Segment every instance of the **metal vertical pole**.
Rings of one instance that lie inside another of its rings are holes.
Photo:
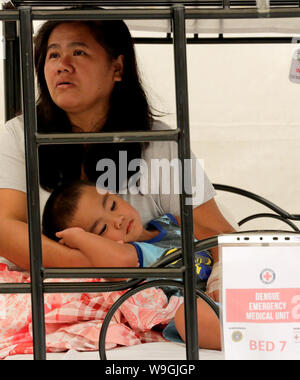
[[[20,73],[19,50],[19,40],[17,34],[16,25],[16,21],[4,21],[3,24],[3,33],[5,40],[5,51],[4,70],[4,74],[5,102],[5,121],[6,121],[16,116],[17,113],[21,110],[20,97],[21,92],[20,85]]]
[[[33,333],[34,355],[34,360],[46,360],[46,355],[45,325],[44,314],[44,302],[42,272],[42,257],[39,196],[39,182],[38,149],[35,136],[37,129],[35,102],[35,96],[33,62],[33,46],[32,37],[33,33],[32,26],[31,8],[23,6],[19,8],[20,16],[20,31],[21,51],[22,73],[23,101],[25,144],[26,168],[27,190],[28,220],[30,257],[31,291],[32,315]]]
[[[182,228],[182,239],[183,259],[186,270],[184,276],[185,285],[184,289],[186,332],[186,348],[188,360],[199,360],[198,348],[197,311],[195,285],[196,287],[195,264],[193,250],[193,214],[192,205],[186,205],[187,190],[191,191],[191,162],[187,159],[182,167],[182,193],[180,197],[181,218]],[[174,5],[173,10],[174,55],[175,64],[176,103],[177,111],[177,125],[180,129],[180,134],[178,144],[179,157],[181,160],[190,158],[189,114],[188,99],[188,89],[187,70],[186,47],[185,18],[185,9],[183,5]]]

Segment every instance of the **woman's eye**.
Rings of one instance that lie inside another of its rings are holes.
[[[48,55],[48,59],[54,59],[58,57],[60,55],[57,53],[53,52]]]
[[[81,50],[77,50],[75,51],[74,51],[73,55],[75,56],[79,56],[87,54],[83,51]]]
[[[99,233],[99,235],[101,235],[106,231],[107,227],[105,224],[104,226]]]
[[[116,206],[116,202],[114,200],[111,207],[111,211],[115,210]]]

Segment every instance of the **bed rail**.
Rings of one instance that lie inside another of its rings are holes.
[[[17,10],[0,12],[0,19],[15,17],[20,22],[20,35],[24,123],[25,135],[25,144],[28,214],[29,229],[30,261],[32,307],[34,354],[34,360],[46,360],[45,324],[43,295],[47,288],[56,292],[75,291],[95,291],[95,287],[85,284],[66,284],[56,283],[48,284],[44,283],[44,273],[49,276],[42,266],[42,257],[41,236],[39,203],[38,152],[38,147],[43,135],[37,135],[37,126],[35,104],[35,97],[33,59],[33,20],[46,18],[71,19],[105,19],[134,17],[134,11],[119,10],[115,12],[111,11],[71,11],[67,15],[60,11],[45,11],[35,14],[29,6],[20,6]],[[174,48],[177,118],[178,130],[169,132],[171,140],[178,137],[178,150],[180,158],[190,158],[189,120],[185,34],[185,9],[183,5],[176,5],[169,8],[167,17],[172,19],[174,35]],[[184,265],[180,270],[170,269],[164,274],[174,278],[180,276],[184,282],[184,294],[187,307],[185,307],[187,334],[187,343],[186,347],[187,359],[198,359],[198,343],[194,263],[193,256],[189,254],[193,247],[193,227],[189,222],[192,217],[192,206],[186,204],[185,199],[187,195],[184,188],[180,201],[182,220],[182,232],[185,237],[183,248]],[[115,138],[115,142],[121,142],[116,133],[104,136],[99,135],[90,137],[93,141],[86,141],[86,136],[73,136],[77,143],[105,142],[107,138]],[[107,269],[107,273],[101,268],[101,277],[111,277],[116,269]],[[145,15],[149,16],[165,17],[166,13],[156,10]],[[21,289],[20,284],[15,286],[15,290],[29,291],[26,284]],[[157,138],[150,131],[143,138]],[[131,271],[129,276],[139,276],[139,270]],[[57,143],[60,137],[53,137],[52,143]],[[130,140],[134,136],[127,134],[123,135]],[[159,136],[160,140],[166,138],[166,134]],[[126,276],[126,270],[122,269],[122,276]],[[142,12],[137,10],[138,17],[142,16]],[[158,276],[157,270],[153,270],[153,275]],[[49,144],[49,136],[44,136]],[[3,285],[2,289],[7,290],[7,286]],[[95,276],[94,272],[87,277]],[[64,136],[64,141],[68,137]],[[111,287],[107,290],[112,291]]]
[[[272,210],[275,213],[260,213],[248,216],[238,222],[238,225],[241,226],[250,221],[259,218],[273,218],[281,221],[285,223],[291,227],[294,231],[298,232],[300,230],[295,223],[291,222],[291,220],[296,221],[300,221],[300,214],[291,214],[273,203],[265,198],[254,193],[237,187],[220,184],[212,184],[216,190],[228,192],[240,195],[248,198],[259,203]]]
[[[11,118],[22,108],[19,100],[21,92],[20,83],[22,83],[25,135],[27,184],[28,188],[28,209],[31,267],[31,284],[0,284],[0,293],[17,292],[25,293],[32,292],[34,359],[41,360],[46,359],[43,301],[44,292],[93,291],[111,291],[125,285],[118,283],[95,284],[75,283],[44,283],[45,278],[66,277],[70,276],[74,278],[99,276],[108,278],[120,276],[120,271],[114,268],[96,268],[83,270],[50,268],[46,269],[42,267],[42,256],[39,206],[38,158],[37,151],[39,144],[76,143],[88,143],[109,141],[117,136],[104,134],[90,136],[88,140],[83,136],[52,136],[37,134],[35,107],[35,99],[33,61],[32,24],[34,20],[57,19],[77,20],[82,19],[145,19],[170,20],[172,24],[172,35],[167,37],[168,43],[173,42],[174,49],[177,115],[177,130],[169,135],[163,134],[155,136],[150,133],[139,137],[143,142],[152,139],[178,139],[179,158],[190,158],[189,133],[189,122],[186,57],[186,36],[185,21],[196,19],[242,19],[300,17],[300,2],[289,1],[288,7],[284,7],[283,1],[272,1],[267,13],[258,12],[253,1],[242,2],[225,0],[221,1],[182,1],[178,0],[166,1],[119,0],[103,1],[16,1],[5,3],[4,9],[0,11],[0,20],[5,21],[4,34],[9,42],[6,46],[6,77],[13,82],[6,82],[6,90],[9,101],[6,105],[6,119]],[[198,359],[196,307],[193,257],[189,253],[193,251],[193,232],[191,224],[192,212],[191,206],[185,206],[185,192],[181,197],[182,231],[185,243],[182,248],[184,265],[181,269],[167,268],[161,269],[153,268],[142,270],[122,270],[122,276],[127,275],[134,280],[130,283],[126,283],[127,288],[140,282],[139,277],[157,277],[159,269],[160,276],[171,278],[182,277],[184,282],[184,292],[186,303],[187,359]],[[67,6],[84,4],[112,7],[112,9],[89,9],[82,11],[76,10],[44,9],[43,6]],[[22,68],[22,82],[20,80],[18,61],[19,37],[20,39]],[[216,245],[216,238],[204,242],[207,247]],[[20,22],[20,38],[17,32],[16,22]],[[131,141],[133,136],[126,133],[123,137]],[[144,10],[134,7],[147,4]],[[127,9],[116,9],[126,4]],[[197,37],[194,39],[198,43],[201,39]],[[240,7],[247,3],[247,7]],[[226,40],[219,36],[221,41]],[[12,81],[17,73],[16,79]]]
[[[213,7],[226,8],[243,7],[241,8],[256,7],[260,3],[255,0],[191,0],[187,1],[175,0],[170,1],[164,0],[101,0],[90,0],[86,1],[80,0],[63,0],[63,6],[102,6],[166,6],[170,6],[170,3],[173,4],[179,3],[188,6],[196,6],[202,8]],[[17,7],[25,5],[40,7],[47,6],[62,6],[62,1],[58,0],[11,0],[10,3]],[[279,7],[299,7],[299,0],[270,0],[268,5],[272,8]]]

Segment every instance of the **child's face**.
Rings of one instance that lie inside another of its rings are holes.
[[[117,195],[108,193],[104,194],[99,194],[95,186],[84,186],[82,189],[82,194],[79,199],[77,209],[69,227],[80,227],[87,231],[115,241],[123,241],[124,243],[128,242],[137,241],[143,230],[143,226],[138,212],[127,202]]]

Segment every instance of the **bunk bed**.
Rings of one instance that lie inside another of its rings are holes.
[[[33,62],[32,22],[36,20],[61,19],[71,20],[90,19],[124,19],[132,30],[140,30],[145,28],[142,20],[152,20],[148,25],[149,29],[165,33],[165,37],[136,38],[136,43],[163,44],[173,44],[174,51],[177,115],[177,131],[171,135],[166,131],[157,138],[153,133],[121,136],[128,141],[149,141],[156,138],[163,140],[173,139],[178,142],[179,154],[181,158],[188,158],[190,154],[186,51],[186,44],[263,43],[291,42],[292,37],[252,37],[250,33],[272,33],[279,32],[292,35],[299,32],[298,19],[300,15],[300,2],[271,0],[245,1],[226,0],[182,1],[178,0],[168,1],[144,0],[70,1],[20,1],[16,0],[4,3],[3,8],[0,12],[0,21],[4,22],[4,34],[6,51],[5,70],[5,114],[7,121],[22,109],[24,116],[27,174],[29,231],[31,259],[31,283],[20,283],[0,284],[0,293],[31,293],[33,326],[34,360],[46,359],[44,311],[44,293],[75,292],[108,292],[113,290],[130,289],[125,298],[145,288],[163,283],[183,287],[186,308],[187,346],[165,343],[161,346],[155,343],[112,350],[109,356],[111,359],[140,358],[163,358],[166,353],[166,359],[198,359],[200,354],[200,359],[223,359],[222,352],[198,351],[196,335],[195,294],[201,297],[211,304],[209,298],[203,292],[196,289],[192,279],[193,264],[192,255],[187,254],[194,249],[192,242],[192,231],[189,223],[192,213],[191,207],[185,205],[185,193],[181,195],[182,228],[185,244],[177,253],[178,257],[183,257],[184,265],[181,269],[171,269],[165,267],[174,257],[164,260],[155,267],[137,270],[121,270],[122,276],[133,278],[127,283],[96,283],[74,282],[70,283],[45,282],[46,279],[112,278],[120,276],[120,269],[85,269],[79,270],[67,268],[63,270],[42,267],[42,258],[40,232],[40,214],[34,205],[39,204],[38,179],[35,174],[38,170],[37,148],[40,144],[79,143],[83,141],[80,134],[48,136],[36,133],[35,98]],[[288,224],[293,230],[298,231],[298,227],[290,221],[300,219],[299,215],[290,214],[263,198],[241,189],[216,184],[215,189],[222,191],[228,191],[248,197],[265,205],[274,212],[251,216],[241,221],[240,225],[251,219],[259,217],[274,217]],[[46,355],[50,359],[94,359],[97,353],[70,353]],[[218,236],[197,243],[199,249],[208,249],[218,245]],[[106,359],[105,348],[105,329],[99,346],[100,358]],[[89,134],[84,143],[101,142],[101,134]],[[75,5],[90,5],[87,10],[65,9]],[[155,280],[151,283],[143,284],[143,278],[156,278],[161,277],[168,280]],[[216,37],[202,37],[202,33],[217,33]],[[183,277],[183,286],[173,281],[179,276]],[[107,134],[106,140],[114,141],[115,134]],[[107,319],[107,324],[118,305],[116,303]],[[239,34],[235,37],[227,37],[226,33]],[[247,33],[246,37],[241,37],[240,33]],[[219,310],[215,308],[215,312],[219,315]],[[194,35],[187,37],[187,32]],[[156,357],[149,352],[156,352]],[[20,58],[22,63],[21,69],[19,63]]]

